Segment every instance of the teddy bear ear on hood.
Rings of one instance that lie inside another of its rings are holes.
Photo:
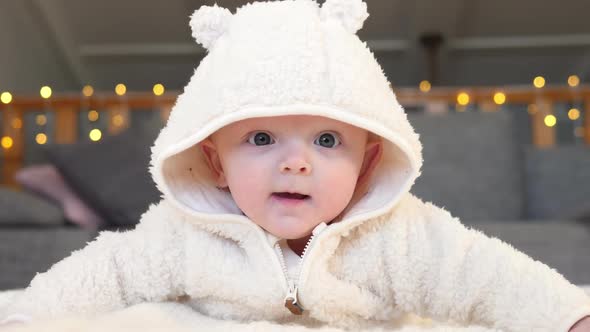
[[[198,43],[208,50],[210,50],[220,36],[224,34],[233,16],[231,12],[227,9],[214,4],[214,6],[209,6],[203,5],[192,14],[190,21],[190,26],[192,30],[192,35]]]
[[[367,10],[367,6],[365,2],[361,0],[328,0],[321,6],[321,16],[322,20],[334,19],[340,21],[343,27],[349,32],[354,34],[363,27],[364,22],[369,15]]]

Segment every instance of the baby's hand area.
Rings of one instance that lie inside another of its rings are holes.
[[[569,331],[570,332],[590,332],[590,316],[586,316],[577,322]]]

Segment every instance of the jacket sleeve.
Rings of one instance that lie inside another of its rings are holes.
[[[570,283],[557,271],[517,250],[508,244],[496,238],[491,238],[476,230],[467,228],[447,211],[432,204],[423,202],[412,196],[397,213],[387,240],[388,255],[386,272],[389,277],[396,303],[406,311],[439,320],[471,325],[481,325],[508,331],[540,331],[567,332],[575,322],[590,313],[590,299],[582,289]]]
[[[171,219],[166,207],[161,203],[151,206],[142,216],[140,222],[135,229],[123,232],[102,231],[98,237],[84,248],[74,252],[68,257],[53,265],[47,272],[36,275],[29,285],[0,320],[6,322],[44,319],[66,314],[91,315],[108,312],[142,302],[153,301],[160,301],[181,296],[183,282],[184,242],[180,224]]]

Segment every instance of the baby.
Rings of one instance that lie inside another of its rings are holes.
[[[348,329],[392,328],[412,315],[468,326],[481,326],[508,331],[589,331],[590,298],[545,264],[535,261],[507,244],[464,226],[447,211],[409,193],[422,165],[421,144],[373,54],[356,35],[368,15],[362,0],[327,0],[321,7],[313,0],[290,0],[247,4],[234,13],[217,6],[201,6],[190,19],[195,39],[209,51],[174,107],[167,124],[153,146],[150,171],[163,197],[143,215],[136,229],[122,233],[104,232],[94,241],[35,278],[10,309],[10,320],[36,320],[68,314],[91,315],[119,310],[139,303],[177,301],[208,317],[245,322],[264,321],[305,326],[331,326]]]

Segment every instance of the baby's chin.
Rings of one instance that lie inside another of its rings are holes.
[[[296,231],[290,230],[282,230],[272,229],[270,230],[266,230],[270,233],[279,238],[284,239],[293,240],[300,239],[306,237],[312,233],[312,229],[308,230],[294,230]]]
[[[287,217],[279,221],[278,224],[270,225],[266,225],[269,226],[265,228],[268,232],[278,237],[283,239],[287,239],[291,240],[303,238],[311,234],[316,224],[306,224],[296,218],[291,217]]]

